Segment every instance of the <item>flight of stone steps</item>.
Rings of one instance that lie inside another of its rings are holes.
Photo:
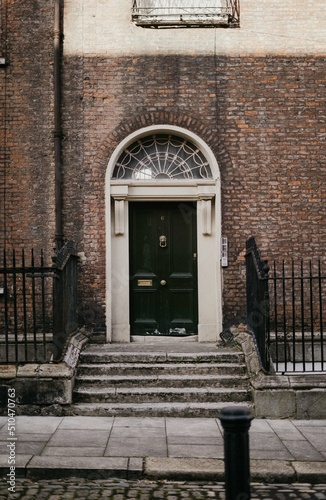
[[[251,395],[242,352],[229,348],[221,348],[215,344],[183,343],[178,344],[118,344],[88,345],[81,354],[77,373],[72,410],[75,415],[120,416],[216,417],[221,408],[231,405],[239,405],[251,406]]]

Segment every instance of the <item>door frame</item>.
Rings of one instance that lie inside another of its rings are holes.
[[[221,205],[219,168],[213,152],[199,136],[180,127],[168,125],[143,127],[124,139],[116,149],[110,159],[106,173],[105,193],[106,215],[106,314],[107,342],[130,342],[129,287],[129,201],[173,201],[177,202],[188,201],[197,201],[197,241],[198,263],[198,342],[216,342],[222,329],[222,288],[221,265]],[[147,135],[164,132],[181,136],[195,144],[208,160],[212,173],[212,179],[197,179],[176,181],[166,180],[144,181],[136,180],[112,180],[112,173],[119,156],[126,147],[138,139]]]

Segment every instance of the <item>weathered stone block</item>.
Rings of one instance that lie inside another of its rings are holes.
[[[280,418],[288,418],[295,417],[296,413],[296,409],[295,392],[290,390],[266,390],[262,391],[255,391],[254,396],[255,412],[257,417]]]
[[[17,369],[16,365],[0,365],[0,380],[6,379],[10,379],[16,376],[17,370]]]
[[[311,389],[309,390],[298,390],[296,394],[297,404],[297,409],[296,418],[303,419],[317,419],[326,418],[326,389]]]
[[[73,390],[72,380],[32,378],[18,378],[13,382],[12,387],[14,387],[16,391],[16,401],[18,405],[50,405],[55,403],[64,404],[71,403],[72,399],[72,388]]]

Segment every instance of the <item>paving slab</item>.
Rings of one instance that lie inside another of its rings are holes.
[[[302,432],[307,441],[309,441],[318,451],[322,452],[326,452],[326,426],[322,432],[314,431],[316,430],[312,429],[303,431]],[[320,426],[318,429],[321,430]]]
[[[168,478],[178,480],[196,480],[205,479],[216,480],[216,481],[224,479],[224,461],[216,459],[192,458],[169,458],[147,457],[145,461],[144,473],[146,477],[153,478]]]
[[[105,450],[105,446],[101,447],[97,446],[98,447],[65,447],[64,452],[65,456],[88,457],[100,457],[104,455]],[[42,453],[41,452],[42,456],[57,456],[61,457],[63,453],[62,447],[46,446]]]
[[[111,429],[114,421],[114,417],[104,417],[76,416],[76,417],[73,416],[69,417],[64,417],[58,427],[59,430],[68,429],[73,429],[106,430]]]
[[[273,431],[275,432],[280,439],[293,440],[297,441],[298,440],[304,440],[304,436],[302,434],[298,429],[293,423],[292,421],[282,420],[269,420],[268,423]]]
[[[77,429],[71,430],[66,429],[64,430],[57,430],[48,442],[49,446],[60,446],[64,447],[75,446],[83,447],[96,446],[100,446],[107,441],[108,437],[107,431],[103,431],[93,430],[90,433],[87,429],[75,430]]]
[[[62,418],[56,421],[51,421],[47,422],[45,419],[48,417],[41,417],[41,420],[32,420],[39,417],[29,417],[30,420],[21,420],[22,417],[15,417],[15,431],[16,435],[39,434],[52,434],[58,427],[62,419]],[[8,435],[8,425],[3,425],[0,431],[0,440],[3,436]]]
[[[117,427],[144,428],[148,429],[153,428],[165,428],[165,419],[160,417],[114,417],[114,427]],[[88,418],[93,418],[92,416]]]
[[[184,418],[166,418],[166,431],[168,436],[176,435],[181,436],[181,435],[192,436],[201,436],[205,437],[209,436],[216,437],[216,435],[222,435],[221,431],[215,419],[188,418],[186,422]]]
[[[0,416],[0,429],[4,426],[6,425],[7,427],[8,418],[3,416]]]
[[[256,434],[254,433],[249,434],[250,450],[263,450],[274,451],[278,450],[281,451],[286,449],[284,445],[277,435],[268,433],[260,433]]]
[[[34,434],[28,433],[16,433],[15,435],[17,443],[18,442],[47,442],[51,439],[52,435],[51,433],[42,434],[32,433]],[[2,434],[0,438],[1,440],[5,439],[9,439],[8,435],[4,437]]]
[[[251,421],[250,431],[251,433],[256,432],[254,433],[262,432],[266,433],[267,432],[272,434],[274,431],[270,424],[270,421],[266,419],[255,419]]]
[[[324,458],[320,452],[318,452],[317,448],[311,445],[309,442],[302,440],[295,441],[291,440],[284,440],[283,442],[284,446],[288,449],[290,453],[295,460],[304,461],[323,461]]]
[[[126,457],[142,457],[154,455],[155,456],[167,456],[167,449],[166,442],[165,438],[156,438],[150,437],[150,439],[143,439],[128,437],[128,439],[122,438],[115,438],[111,437],[109,441],[108,445],[105,451],[105,456]]]
[[[22,434],[22,433],[27,434],[46,434],[54,432],[58,427],[62,421],[64,417],[58,417],[48,416],[44,417],[38,416],[33,417],[25,416],[20,416],[16,418],[16,432]]]
[[[148,440],[154,438],[158,438],[160,437],[165,438],[166,433],[164,427],[150,427],[145,429],[143,428],[139,428],[136,426],[121,427],[123,426],[118,427],[114,426],[111,432],[110,437],[115,438],[124,438],[128,441],[128,438],[137,438],[141,440],[145,438]]]
[[[210,458],[218,458],[223,459],[224,453],[224,447],[222,446],[211,445],[205,444],[206,445],[198,444],[169,444],[168,448],[169,452],[169,457],[177,457]]]
[[[21,441],[17,440],[16,445],[15,451],[16,455],[40,455],[45,447],[47,442],[45,441]],[[6,447],[8,443],[2,443],[4,442],[0,443],[0,453],[5,455],[8,450]]]

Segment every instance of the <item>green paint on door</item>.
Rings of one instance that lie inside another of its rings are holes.
[[[130,225],[130,316],[131,331],[132,335],[189,335],[196,334],[198,325],[197,268],[196,207],[196,203],[179,202],[145,203],[135,203],[129,203],[130,211],[129,217]]]

